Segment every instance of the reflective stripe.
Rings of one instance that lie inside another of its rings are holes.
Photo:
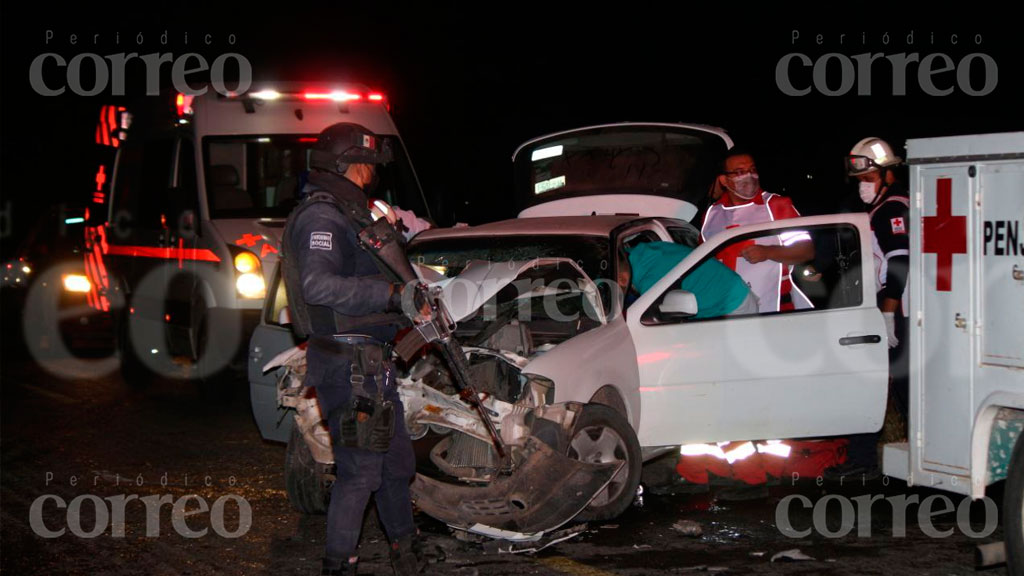
[[[783,246],[790,246],[800,241],[809,241],[812,239],[806,231],[791,231],[782,233],[779,236]]]
[[[885,253],[884,256],[886,260],[898,256],[909,256],[909,250],[905,249],[898,249]]]
[[[119,255],[137,257],[159,258],[173,260],[180,260],[220,262],[220,258],[209,249],[171,248],[140,246],[130,246],[109,244],[107,253],[113,255]]]

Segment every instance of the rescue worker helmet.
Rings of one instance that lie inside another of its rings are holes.
[[[854,176],[867,173],[872,171],[895,166],[901,163],[902,159],[895,155],[890,145],[882,139],[874,137],[869,137],[861,140],[852,148],[846,159],[847,175]]]

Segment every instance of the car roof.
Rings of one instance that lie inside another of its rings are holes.
[[[611,215],[540,217],[510,219],[474,226],[429,229],[415,236],[414,243],[442,239],[487,237],[491,236],[564,235],[607,236],[617,227],[634,221],[638,222],[656,220],[674,222],[667,218],[643,217],[633,214],[617,214]]]

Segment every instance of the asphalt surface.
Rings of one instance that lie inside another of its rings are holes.
[[[190,382],[156,382],[146,386],[128,386],[117,373],[90,380],[61,380],[38,368],[18,346],[3,346],[0,484],[0,572],[11,574],[318,574],[325,529],[325,516],[304,516],[291,509],[284,490],[284,446],[262,441],[250,413],[245,382],[236,379],[227,400]],[[445,559],[428,567],[431,574],[565,575],[726,573],[731,574],[974,574],[974,545],[1001,539],[1001,528],[982,540],[964,536],[952,512],[932,519],[937,530],[953,529],[950,537],[930,538],[921,531],[910,509],[905,537],[893,537],[893,518],[887,506],[872,507],[871,537],[857,537],[857,529],[842,538],[828,538],[814,531],[804,538],[786,538],[774,523],[779,500],[795,493],[816,502],[829,493],[849,498],[862,494],[933,494],[926,490],[909,489],[897,481],[839,488],[809,482],[757,491],[718,487],[703,493],[654,495],[650,486],[643,502],[616,520],[589,526],[582,534],[536,553],[509,554],[496,542],[468,542],[455,538],[445,526],[419,513],[416,517],[431,550]],[[360,574],[391,574],[385,541],[371,507],[362,536]],[[813,526],[811,511],[794,505],[792,523],[798,530]],[[773,555],[796,548],[814,560],[771,562]],[[178,511],[169,502],[147,520],[146,504],[134,497],[180,503]],[[702,536],[686,536],[672,526],[682,520],[698,522]],[[826,525],[829,530],[841,530],[840,507],[831,507]],[[981,530],[985,519],[983,505],[972,506],[973,530]],[[81,522],[71,519],[77,498]],[[117,516],[118,501],[124,504],[123,522]],[[63,531],[61,535],[45,539],[40,533]],[[33,523],[33,503],[40,512]],[[1004,574],[1002,567],[985,573]]]

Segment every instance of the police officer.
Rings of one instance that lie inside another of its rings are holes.
[[[870,215],[870,222],[874,237],[875,266],[879,285],[877,300],[886,324],[891,387],[897,411],[906,419],[908,414],[909,376],[907,302],[906,286],[909,268],[909,198],[905,187],[897,178],[894,170],[902,161],[887,142],[879,138],[869,137],[861,140],[852,148],[846,162],[848,174],[858,180],[860,197]],[[878,432],[851,436],[848,448],[848,460],[844,465],[826,470],[826,477],[834,479],[852,475],[856,480],[873,478],[879,475],[877,464],[877,450]]]
[[[330,429],[337,472],[328,510],[326,547],[321,574],[355,574],[359,536],[368,499],[374,493],[379,516],[391,545],[392,563],[396,574],[415,574],[419,569],[417,532],[413,517],[408,486],[415,472],[415,458],[405,424],[389,352],[397,329],[408,321],[401,312],[402,284],[391,280],[370,254],[360,247],[357,233],[373,222],[366,199],[375,184],[377,166],[391,160],[387,143],[360,125],[340,123],[324,129],[310,155],[311,172],[302,203],[290,215],[283,237],[284,274],[294,326],[300,336],[308,335],[306,383],[316,387],[322,413],[326,415]]]

